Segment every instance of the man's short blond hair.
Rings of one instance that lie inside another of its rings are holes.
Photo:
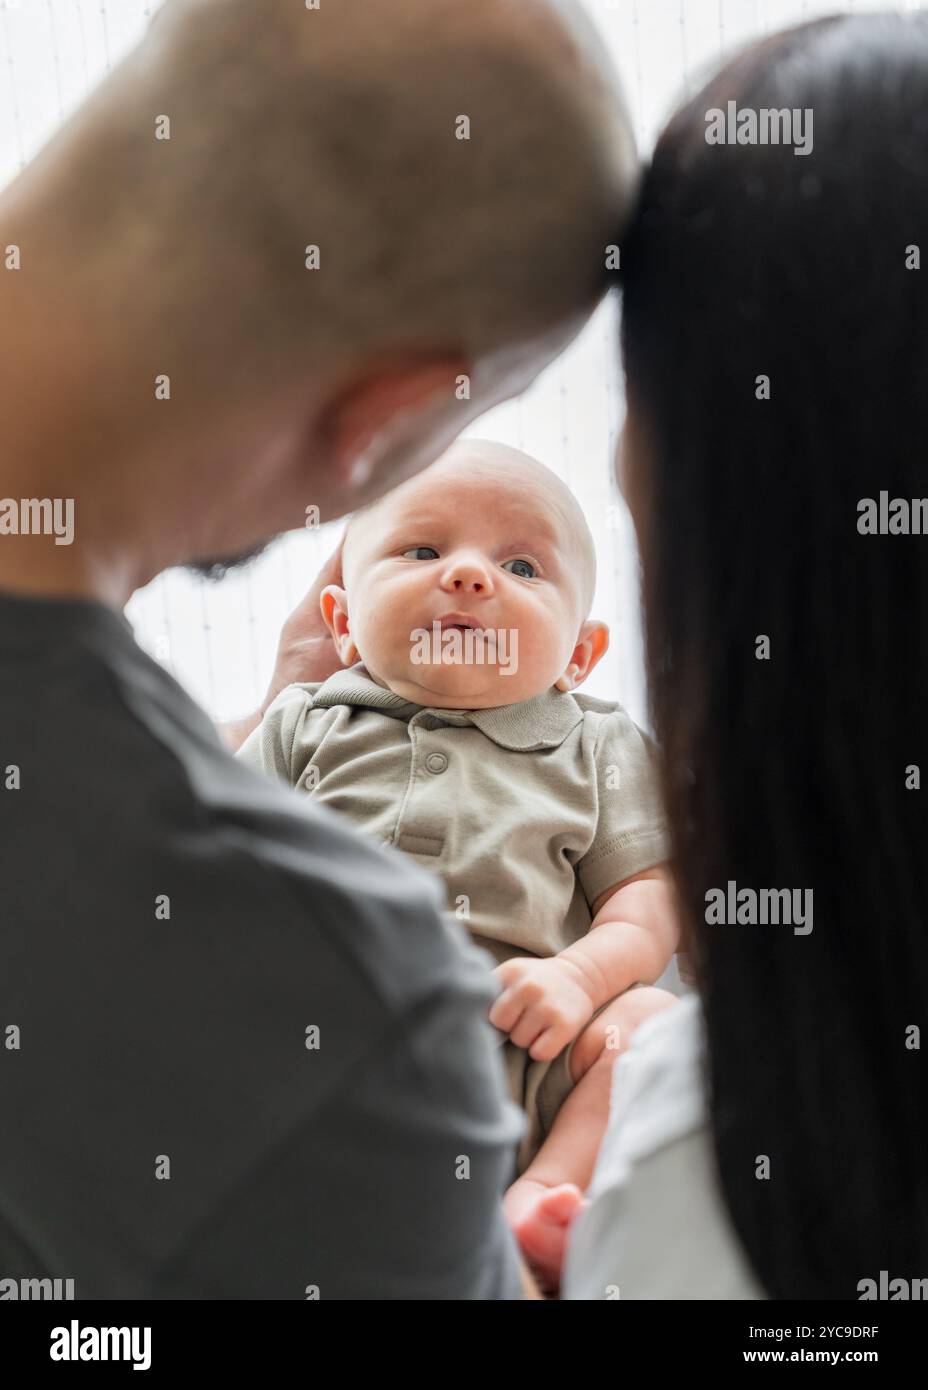
[[[66,129],[56,180],[63,238],[81,253],[69,271],[93,281],[98,324],[126,316],[126,333],[173,350],[174,367],[193,373],[204,392],[280,384],[322,364],[337,374],[358,361],[446,349],[473,359],[533,339],[590,310],[607,285],[606,246],[617,238],[630,202],[636,168],[630,127],[614,79],[577,4],[563,0],[324,0],[317,11],[291,0],[167,0],[145,38]],[[170,117],[170,140],[155,139],[156,118]],[[306,269],[308,246],[319,246],[320,269]]]

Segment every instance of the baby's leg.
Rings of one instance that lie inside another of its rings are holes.
[[[629,1043],[637,1026],[647,1017],[675,1003],[675,996],[651,986],[627,991],[592,1020],[574,1042],[570,1058],[570,1073],[575,1086],[560,1108],[548,1136],[527,1169],[509,1189],[504,1199],[504,1210],[527,1258],[548,1287],[557,1288],[568,1228],[582,1202],[582,1193],[590,1182],[599,1146],[608,1120],[612,1067]]]

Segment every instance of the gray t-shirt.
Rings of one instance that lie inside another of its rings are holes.
[[[485,1014],[493,995],[488,959],[445,917],[438,883],[399,854],[372,844],[330,812],[252,772],[224,751],[211,724],[168,674],[139,650],[123,617],[93,602],[23,598],[0,594],[0,993],[0,1278],[71,1278],[81,1298],[296,1298],[496,1299],[521,1297],[515,1247],[499,1209],[523,1120],[505,1096],[501,1064]]]

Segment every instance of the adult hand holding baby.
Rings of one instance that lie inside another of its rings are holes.
[[[343,537],[323,565],[310,589],[289,615],[282,628],[273,671],[267,691],[259,709],[242,719],[222,725],[222,734],[233,751],[237,751],[246,738],[261,721],[267,709],[280,692],[291,684],[322,682],[344,666],[322,616],[320,603],[322,591],[330,584],[342,585]]]

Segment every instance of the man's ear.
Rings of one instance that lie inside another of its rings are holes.
[[[607,650],[609,643],[609,630],[606,624],[596,620],[591,619],[584,622],[566,670],[555,682],[557,688],[564,691],[570,691],[582,683],[590,674]]]
[[[320,596],[320,606],[323,619],[330,633],[343,665],[347,667],[357,662],[360,658],[349,631],[349,618],[346,592],[342,587],[334,584],[325,587]]]
[[[450,438],[457,435],[470,418],[454,419],[464,408],[457,393],[459,380],[472,376],[472,368],[461,356],[445,355],[427,359],[413,359],[380,366],[373,365],[335,396],[325,409],[319,428],[328,460],[354,494],[365,488],[372,479],[387,472],[380,480],[384,492],[403,479],[395,474],[395,463],[430,436],[442,420],[455,421]]]

